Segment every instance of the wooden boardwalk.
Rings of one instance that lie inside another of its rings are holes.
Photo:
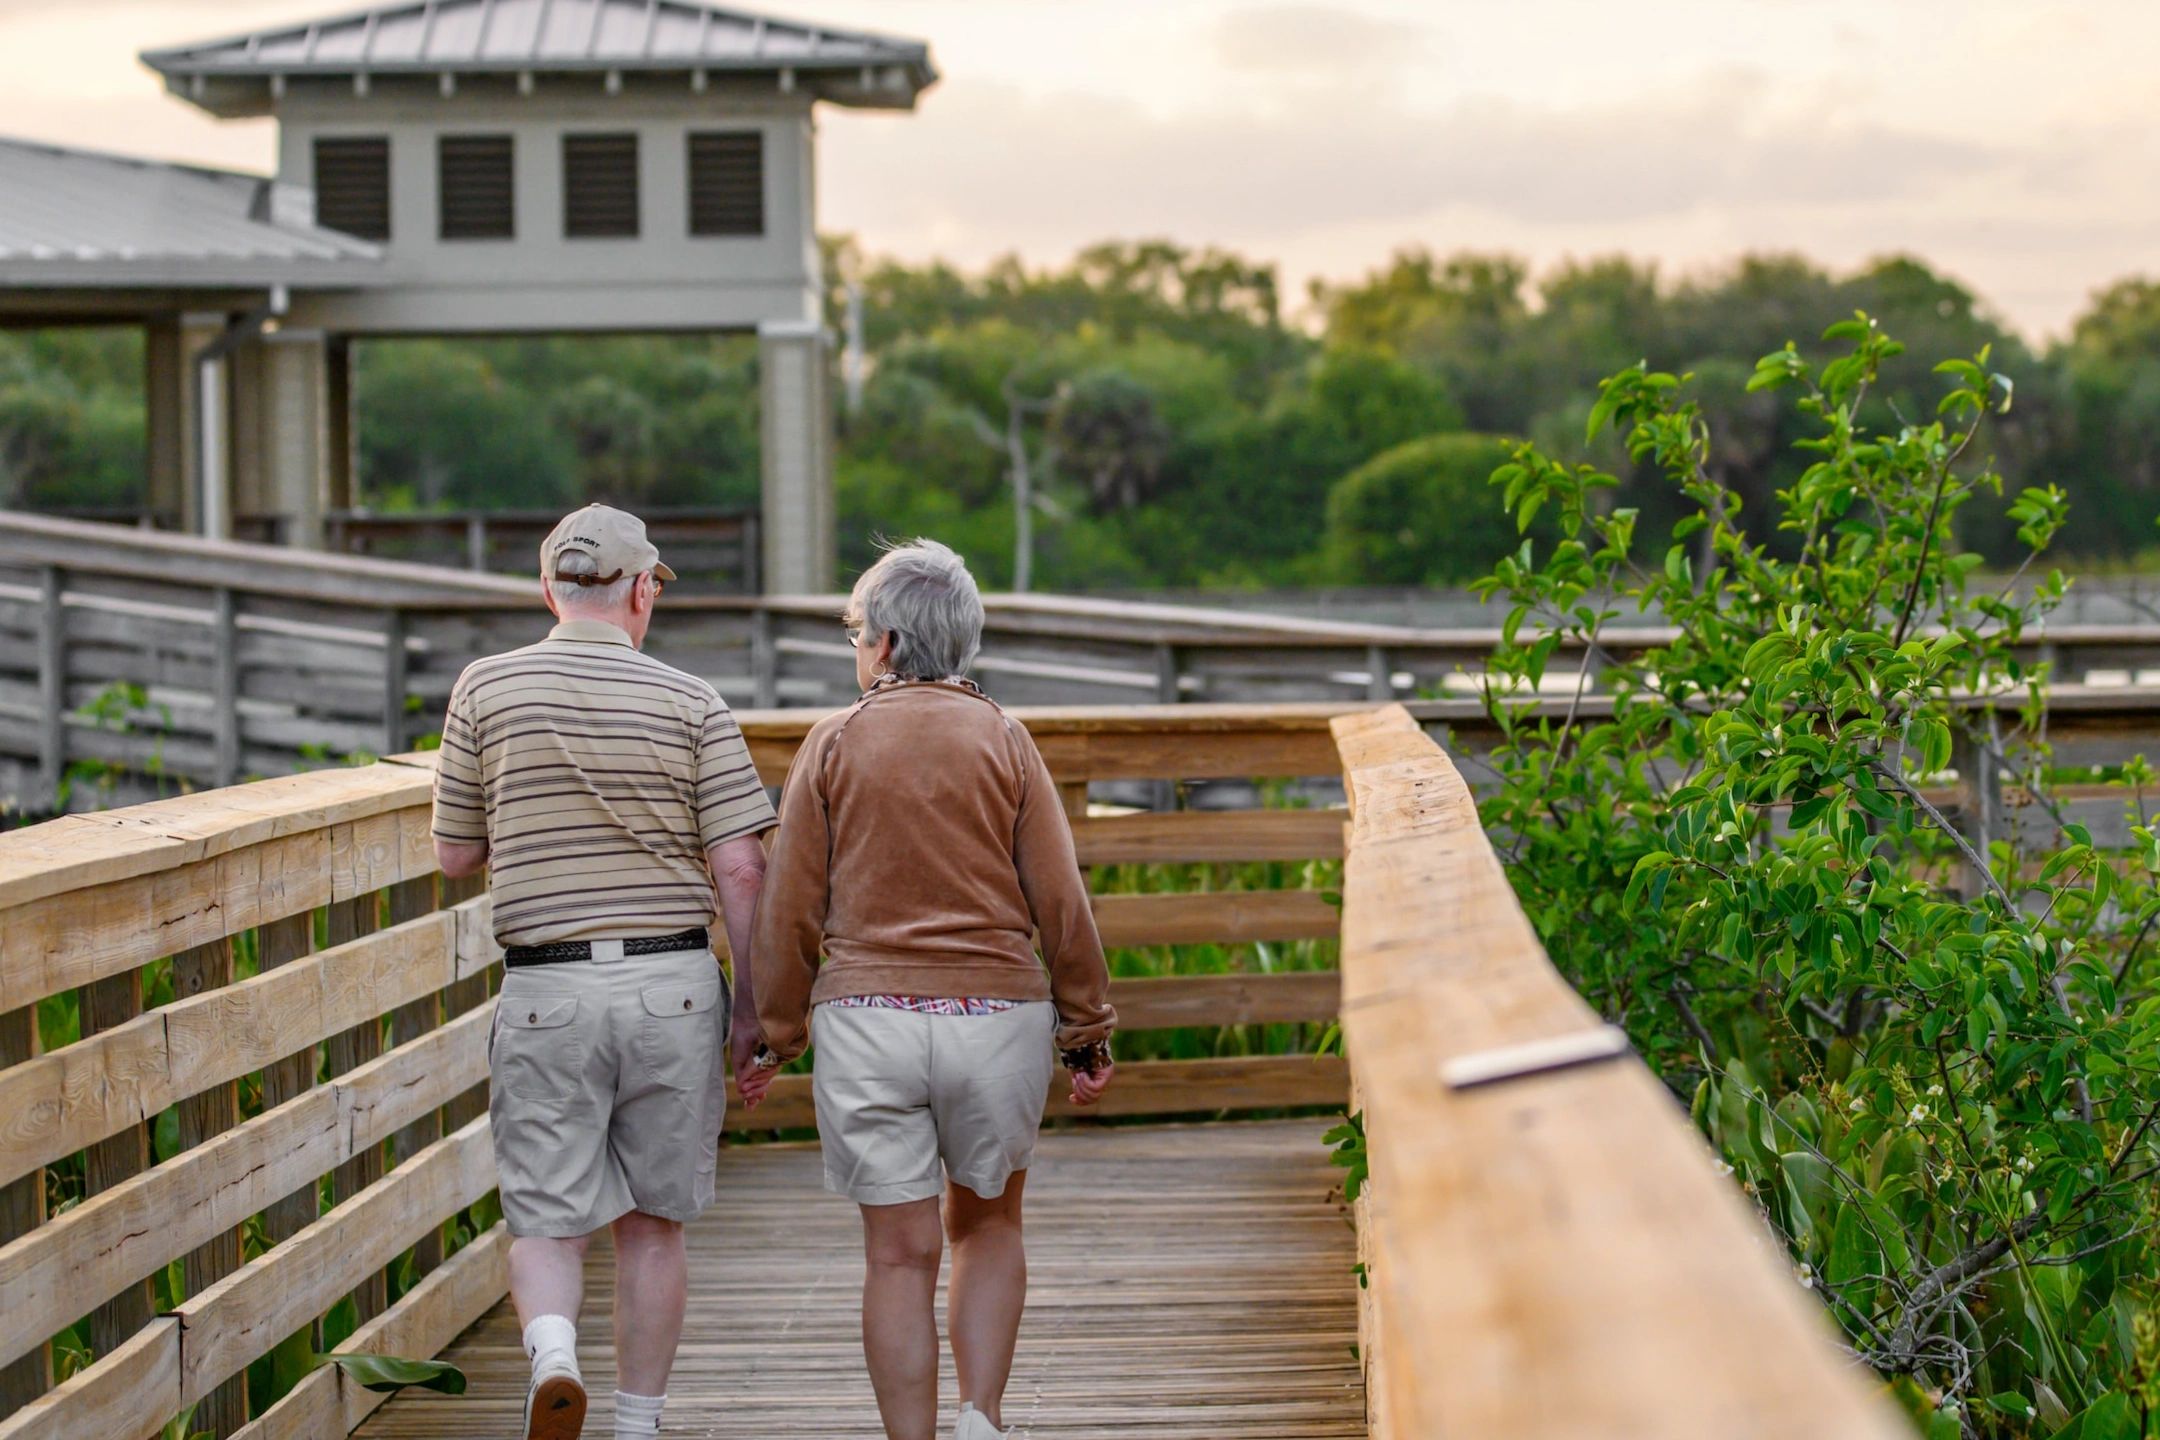
[[[1029,1187],[1031,1297],[1004,1414],[1027,1440],[1144,1436],[1151,1440],[1305,1440],[1366,1434],[1356,1356],[1355,1239],[1319,1138],[1326,1120],[1068,1130],[1045,1134]],[[860,1232],[854,1207],[822,1192],[815,1145],[740,1146],[723,1153],[719,1204],[691,1229],[691,1312],[671,1387],[666,1432],[671,1437],[817,1436],[822,1440],[883,1440],[859,1348]],[[357,1433],[375,1440],[514,1435],[525,1369],[516,1323],[506,1300],[446,1352],[473,1380],[464,1398],[411,1393],[392,1401]],[[596,1402],[585,1434],[609,1435],[611,1257],[594,1247],[581,1360]],[[943,1408],[946,1426],[957,1403],[947,1356]]]

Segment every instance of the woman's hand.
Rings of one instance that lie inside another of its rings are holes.
[[[759,1066],[755,1058],[762,1046],[762,1032],[754,1025],[736,1025],[730,1038],[730,1058],[739,1094],[746,1109],[754,1110],[762,1101],[778,1073],[778,1066]]]
[[[1109,1088],[1115,1072],[1114,1062],[1106,1062],[1098,1069],[1087,1071],[1069,1071],[1071,1088],[1068,1099],[1075,1105],[1084,1107],[1094,1105]]]

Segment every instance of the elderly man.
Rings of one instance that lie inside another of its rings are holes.
[[[543,596],[559,622],[542,642],[469,664],[450,698],[434,795],[433,842],[446,876],[489,872],[494,929],[507,964],[491,1044],[491,1126],[511,1244],[510,1283],[532,1369],[524,1414],[527,1440],[575,1440],[587,1409],[575,1348],[587,1241],[603,1227],[612,1229],[617,1264],[615,1436],[655,1436],[684,1316],[687,1275],[683,1225],[712,1202],[726,1065],[732,1061],[746,1104],[762,1099],[772,1073],[751,1063],[760,1039],[746,955],[766,861],[758,836],[776,821],[736,723],[712,686],[640,653],[658,596],[672,576],[636,516],[595,504],[564,518],[541,548]],[[708,940],[717,902],[737,964],[732,998]]]

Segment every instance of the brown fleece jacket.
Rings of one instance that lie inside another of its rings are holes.
[[[939,682],[884,683],[811,728],[782,791],[779,829],[758,907],[752,953],[755,995],[765,1043],[785,1060],[806,1049],[810,1006],[839,997],[874,994],[1056,1001],[1059,1046],[1073,1047],[1108,1035],[1115,1025],[1104,953],[1057,790],[1030,734],[970,684]]]

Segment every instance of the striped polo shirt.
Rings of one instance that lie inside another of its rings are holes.
[[[434,789],[433,834],[448,843],[487,842],[495,935],[506,946],[584,939],[660,936],[714,923],[717,898],[704,851],[710,846],[772,827],[777,820],[734,717],[711,685],[641,653],[622,630],[598,620],[559,623],[541,643],[473,662],[464,669],[449,700]]]

